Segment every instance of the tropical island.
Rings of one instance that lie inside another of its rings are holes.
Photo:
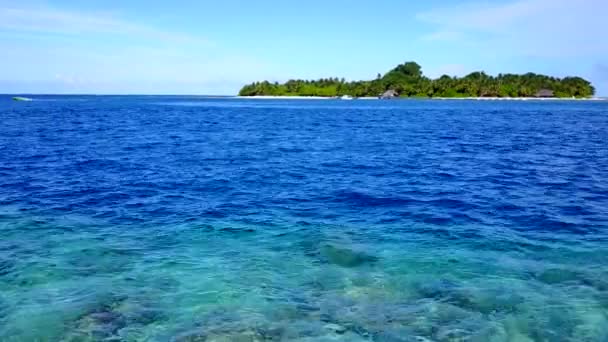
[[[423,74],[421,66],[415,62],[407,62],[397,66],[383,75],[378,74],[376,79],[367,81],[354,81],[348,82],[344,79],[330,78],[315,80],[290,80],[284,83],[262,81],[243,86],[239,93],[240,96],[295,96],[318,97],[338,97],[342,96],[391,98],[398,97],[449,98],[486,97],[514,98],[518,97],[567,98],[586,98],[595,95],[595,90],[590,82],[580,77],[571,77],[559,78],[534,73],[518,74],[500,74],[496,76],[489,75],[482,71],[473,72],[463,77],[453,77],[444,75],[436,79],[431,79]]]

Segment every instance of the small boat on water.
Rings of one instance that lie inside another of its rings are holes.
[[[26,101],[24,102],[34,101],[30,98],[24,97],[17,97],[19,96],[11,98],[15,101]]]
[[[353,100],[353,97],[349,95],[344,95],[339,98],[342,100]]]

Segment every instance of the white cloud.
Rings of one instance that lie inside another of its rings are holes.
[[[228,50],[197,36],[133,22],[114,14],[57,9],[39,5],[5,4],[0,0],[0,42],[2,46],[3,62],[0,66],[0,92],[29,92],[124,93],[189,93],[226,94],[235,93],[243,83],[276,73],[270,66],[246,54]]]
[[[159,29],[120,18],[104,13],[92,13],[58,9],[44,6],[28,6],[0,5],[0,31],[22,32],[44,34],[58,34],[70,36],[79,36],[95,34],[121,36],[150,40],[157,40],[174,43],[209,43],[205,38]]]
[[[462,32],[450,31],[437,31],[427,34],[422,37],[423,40],[434,41],[457,41],[461,40],[465,37],[464,36]]]
[[[512,55],[547,57],[559,56],[563,57],[588,56],[600,54],[608,54],[608,41],[604,38],[608,28],[605,17],[608,12],[608,2],[604,0],[517,0],[500,4],[478,3],[470,3],[456,7],[436,9],[418,14],[417,19],[432,25],[436,29],[422,38],[438,40],[452,40],[456,38],[463,42],[472,43],[476,46],[496,53],[507,52]]]
[[[195,50],[179,46],[170,49],[148,46],[116,47],[117,46],[86,48],[73,44],[59,45],[50,50],[44,46],[23,44],[8,46],[3,56],[3,62],[0,66],[0,92],[44,92],[57,93],[61,92],[88,93],[142,93],[235,94],[241,85],[252,80],[265,79],[267,75],[278,73],[272,66],[250,57],[219,52],[209,53],[205,50]],[[15,69],[15,65],[22,66]]]

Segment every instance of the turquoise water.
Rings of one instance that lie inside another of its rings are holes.
[[[608,186],[607,105],[599,103],[497,103],[414,101],[333,102],[297,101],[258,101],[173,97],[55,97],[3,106],[0,143],[0,340],[8,341],[608,341]]]

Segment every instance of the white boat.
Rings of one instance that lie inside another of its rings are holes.
[[[349,95],[344,95],[339,98],[342,100],[353,100],[353,97]]]
[[[28,102],[33,100],[31,98],[21,97],[17,97],[19,96],[11,98],[15,101],[24,101]]]

